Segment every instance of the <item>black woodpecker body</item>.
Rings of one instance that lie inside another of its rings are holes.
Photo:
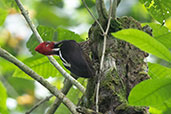
[[[63,61],[63,65],[69,70],[71,71],[71,73],[79,77],[89,78],[93,76],[94,74],[94,70],[91,64],[88,62],[86,57],[80,46],[76,41],[72,40],[64,40],[60,42],[44,42],[38,45],[35,49],[37,51],[42,54],[47,55],[55,55],[59,56],[62,61]]]

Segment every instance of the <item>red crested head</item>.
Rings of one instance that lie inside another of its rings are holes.
[[[51,42],[47,41],[49,42],[44,42],[39,44],[35,49],[35,51],[36,51],[42,54],[47,55],[52,55],[53,54],[53,50],[52,49],[54,48],[55,44],[54,42]]]

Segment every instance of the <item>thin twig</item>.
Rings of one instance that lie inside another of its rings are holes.
[[[70,80],[72,84],[73,84],[83,93],[85,93],[85,88],[75,79],[70,75],[62,68],[58,62],[54,62],[52,61],[56,61],[52,56],[48,56],[48,57],[50,61],[61,73],[64,77]]]
[[[106,20],[108,17],[107,11],[105,5],[104,0],[96,0],[96,7],[99,18],[98,19],[99,22],[104,24],[104,21],[106,24]]]
[[[85,92],[85,88],[76,80],[63,69],[59,64],[53,57],[50,56],[48,57],[52,64],[60,71],[62,75],[70,80],[72,84],[74,84],[79,90],[80,88],[80,91],[84,93]],[[40,43],[43,42],[43,41],[36,28],[34,25],[31,21],[31,20],[28,15],[28,11],[25,10],[21,2],[19,1],[21,0],[15,0],[17,4],[20,9],[22,14],[25,18],[25,19],[29,25],[31,29],[36,36],[37,39]]]
[[[112,13],[112,17],[115,18],[116,16],[116,9],[118,4],[118,0],[113,0]],[[120,1],[119,0],[119,2],[120,2]]]
[[[99,76],[103,75],[102,74],[104,59],[106,47],[106,42],[107,36],[110,26],[111,19],[112,17],[111,18],[112,10],[112,0],[110,0],[110,5],[109,14],[107,27],[105,33],[104,31],[104,36],[103,49],[100,63],[100,75]],[[97,83],[96,94],[96,112],[99,112],[98,99],[99,95],[100,81],[100,76]]]
[[[96,112],[99,112],[99,108],[98,103],[99,94],[100,82],[100,78],[98,78],[98,80],[96,88]]]
[[[99,26],[102,32],[103,33],[104,33],[104,29],[103,28],[99,22],[93,14],[93,12],[92,14],[85,1],[86,0],[82,0],[83,3],[87,10],[94,20]]]
[[[47,81],[40,76],[30,68],[22,62],[20,61],[12,55],[5,50],[1,48],[0,49],[0,56],[5,59],[14,64],[24,72],[27,74],[42,85],[46,88],[54,95],[60,99],[68,108],[72,113],[77,114],[79,113],[76,111],[76,107],[69,99],[65,97],[65,95],[61,92],[54,86],[52,85]]]
[[[51,100],[49,99],[53,97],[53,95],[49,95],[51,96],[48,96],[44,99],[40,101],[36,104],[28,111],[24,114],[30,114],[32,112],[38,107],[45,102]]]
[[[46,113],[47,114],[54,114],[58,107],[60,106],[61,102],[57,97],[52,105],[51,105]],[[61,90],[62,93],[66,95],[69,91],[72,86],[71,82],[67,79],[65,79],[63,83],[64,83],[64,86]]]
[[[15,0],[18,6],[19,7],[22,14],[29,25],[32,31],[36,37],[37,39],[40,43],[44,41],[42,39],[36,28],[32,22],[28,14],[28,11],[24,9],[24,7],[20,1],[21,0]]]

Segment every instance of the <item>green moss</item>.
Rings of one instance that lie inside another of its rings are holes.
[[[104,79],[101,83],[101,86],[109,85],[113,85],[113,81],[115,81],[115,79],[112,74],[113,71],[109,70],[111,71],[108,71],[105,77],[105,81]]]

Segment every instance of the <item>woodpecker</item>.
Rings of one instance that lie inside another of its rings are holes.
[[[70,70],[70,72],[78,77],[90,78],[91,77],[94,75],[94,70],[92,66],[88,61],[89,58],[85,57],[85,53],[82,50],[80,46],[76,41],[72,40],[64,40],[60,42],[49,42],[51,41],[44,42],[38,45],[34,50],[44,55],[55,55],[59,56],[62,61],[64,66],[69,70]]]

